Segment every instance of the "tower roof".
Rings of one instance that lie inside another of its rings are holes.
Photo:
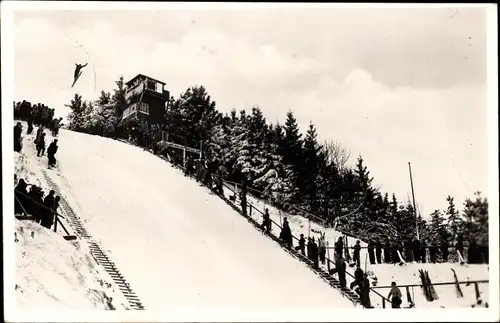
[[[167,84],[163,82],[149,76],[143,74],[139,74],[127,82],[125,83],[128,87],[129,86],[136,80],[140,78],[146,78],[154,81],[159,83],[163,85],[165,85]]]

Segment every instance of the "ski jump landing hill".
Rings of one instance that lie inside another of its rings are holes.
[[[212,310],[289,309],[313,309],[353,308],[353,302],[312,274],[306,265],[289,256],[280,246],[255,229],[222,200],[212,194],[163,160],[136,147],[105,138],[61,130],[59,135],[58,168],[46,171],[47,157],[37,158],[33,145],[33,137],[23,133],[23,153],[37,176],[28,180],[57,190],[71,211],[66,208],[62,212],[68,227],[93,249],[97,245],[101,251],[100,258],[93,254],[98,263],[106,257],[119,272],[144,308],[149,310],[208,309]],[[73,215],[78,221],[78,226],[70,219]],[[53,140],[48,134],[47,143]],[[61,239],[61,243],[71,243]]]

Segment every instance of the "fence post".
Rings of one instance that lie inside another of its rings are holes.
[[[252,217],[252,213],[253,205],[249,203],[248,206],[249,204],[249,217]]]
[[[385,298],[382,297],[382,307],[385,308],[386,308],[386,303]]]
[[[330,274],[330,263],[329,259],[330,259],[329,243],[330,242],[326,241],[327,253],[328,253],[327,266],[328,271]]]
[[[54,227],[54,232],[57,233],[57,224],[59,220],[59,218],[56,214],[55,216]]]

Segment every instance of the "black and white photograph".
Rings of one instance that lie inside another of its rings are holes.
[[[498,94],[497,6],[492,4],[344,4],[322,3],[6,1],[1,3],[3,233],[4,237],[4,319],[8,322],[131,322],[204,321],[208,322],[453,321],[499,321]]]

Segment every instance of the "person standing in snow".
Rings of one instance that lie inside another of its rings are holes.
[[[37,152],[37,156],[39,157],[44,155],[45,151],[45,147],[46,143],[45,142],[45,133],[42,133],[40,137],[38,139],[37,146],[36,144]],[[40,154],[41,152],[41,156]]]
[[[421,247],[420,254],[421,259],[422,263],[426,263],[427,253],[427,244],[425,240],[426,239],[422,239],[420,246]]]
[[[373,240],[370,240],[370,241],[368,245],[368,251],[370,264],[375,264],[375,257],[374,250],[375,246]]]
[[[413,241],[412,242],[412,248],[414,253],[414,257],[416,262],[420,262],[421,260],[421,250],[420,241],[416,238],[418,237],[414,237]]]
[[[402,303],[402,294],[400,290],[396,285],[396,282],[393,281],[391,284],[391,289],[389,293],[387,298],[389,299],[392,305],[392,308],[400,308],[400,307]]]
[[[443,262],[448,262],[449,252],[449,248],[448,241],[447,237],[444,237],[442,242],[441,247],[442,258]]]
[[[307,258],[310,260],[312,260],[312,252],[311,254],[312,246],[312,241],[311,237],[308,237],[307,250]]]
[[[325,234],[323,233],[319,239],[319,257],[322,264],[325,264],[326,258],[326,245]]]
[[[360,250],[361,252],[360,240],[357,240],[355,246],[352,248],[354,249],[353,254],[353,260],[359,267],[360,265]]]
[[[300,234],[299,244],[296,248],[301,251],[302,255],[305,255],[305,239],[303,234]]]
[[[346,290],[347,286],[346,281],[346,263],[344,259],[341,255],[338,255],[336,262],[336,268],[339,279],[339,282],[342,290]]]
[[[364,273],[359,264],[357,264],[356,269],[354,275],[354,281],[350,284],[350,288],[352,289],[356,286],[357,286],[361,289],[362,288],[363,280],[363,275]]]
[[[315,269],[319,268],[319,249],[313,236],[312,241],[311,252],[313,264]]]
[[[26,205],[25,201],[27,200],[26,196],[28,195],[27,189],[27,185],[24,179],[21,178],[15,188],[15,214],[22,214],[27,215],[26,212]]]
[[[376,259],[378,264],[382,264],[382,246],[381,242],[379,238],[376,239],[375,247]]]
[[[52,217],[53,219],[53,215],[52,212],[54,207],[55,201],[55,191],[51,190],[44,200],[43,203],[44,206],[42,215],[41,220],[41,225],[49,229],[51,228],[53,222]]]
[[[338,256],[342,257],[343,253],[343,250],[344,246],[342,236],[341,238],[340,236],[335,244],[334,249],[336,254],[338,254]]]
[[[390,242],[388,238],[384,238],[384,262],[387,264],[391,263],[391,253]]]
[[[22,126],[21,122],[17,122],[16,126],[14,126],[14,151],[19,152],[21,152],[22,146]]]
[[[370,291],[370,286],[368,276],[365,272],[362,279],[362,283],[360,287],[361,291],[361,302],[365,308],[373,308],[369,295]]]
[[[34,142],[36,145],[38,142],[38,141],[42,134],[44,129],[43,125],[40,125],[38,129],[37,128],[36,136]]]
[[[265,232],[269,234],[271,231],[271,221],[268,208],[266,208],[263,217],[263,221],[261,227]]]
[[[48,163],[48,167],[50,168],[56,165],[56,160],[55,155],[58,149],[57,142],[59,141],[56,139],[54,139],[52,143],[49,146],[47,150]]]

